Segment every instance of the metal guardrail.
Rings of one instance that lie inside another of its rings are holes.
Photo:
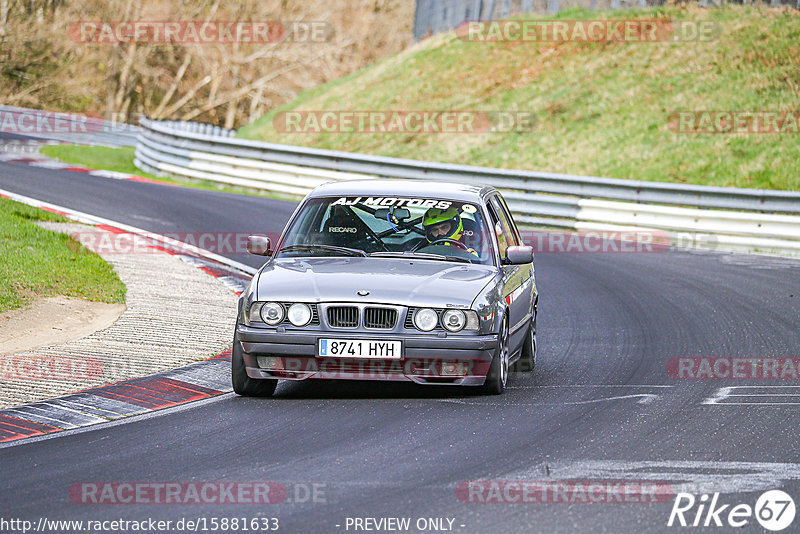
[[[728,248],[800,253],[800,192],[744,189],[636,181],[428,162],[269,143],[233,138],[233,132],[208,125],[141,119],[142,128],[136,150],[135,164],[150,173],[208,180],[300,197],[318,185],[330,181],[385,177],[450,181],[494,186],[502,190],[515,217],[520,223],[584,230],[657,229],[685,242],[724,245]]]

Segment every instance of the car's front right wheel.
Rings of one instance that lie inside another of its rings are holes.
[[[232,372],[232,386],[235,393],[243,396],[266,397],[273,394],[277,386],[278,379],[252,379],[247,375],[243,358],[241,344],[234,338],[231,360]]]

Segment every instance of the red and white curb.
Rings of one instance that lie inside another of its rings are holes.
[[[131,379],[74,393],[61,397],[0,410],[0,444],[90,426],[204,399],[230,392],[230,350],[210,359],[142,378]],[[237,294],[241,294],[256,270],[250,267],[202,249],[144,230],[0,189],[0,196],[59,214],[77,221],[100,226],[105,230],[134,233],[151,241],[155,247],[179,257],[188,263],[219,279]]]
[[[44,401],[36,402],[0,411],[0,443],[9,442],[94,425],[208,398],[231,391],[230,382],[230,352],[226,351],[212,359],[154,375],[115,383]]]

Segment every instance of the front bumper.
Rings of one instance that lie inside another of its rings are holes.
[[[255,379],[279,379],[302,380],[311,378],[320,379],[377,380],[410,381],[422,384],[483,385],[498,343],[498,335],[458,335],[439,333],[419,334],[378,333],[358,331],[347,332],[335,331],[298,331],[257,328],[237,324],[235,342],[240,343],[247,375]],[[402,356],[396,359],[334,358],[317,356],[320,338],[333,339],[357,339],[395,341],[402,341]],[[269,365],[259,365],[259,356],[271,357]]]

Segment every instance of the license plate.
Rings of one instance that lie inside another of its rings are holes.
[[[321,339],[319,346],[319,356],[324,357],[361,358],[370,358],[401,359],[401,341],[393,341],[359,340],[337,339]]]

